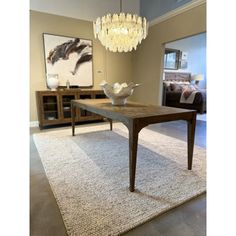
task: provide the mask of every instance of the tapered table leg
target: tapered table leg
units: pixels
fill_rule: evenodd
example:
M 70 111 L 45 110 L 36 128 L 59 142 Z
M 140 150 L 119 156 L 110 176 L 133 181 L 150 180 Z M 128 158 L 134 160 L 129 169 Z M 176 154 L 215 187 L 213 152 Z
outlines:
M 71 105 L 71 116 L 72 130 L 72 136 L 75 136 L 75 122 L 76 108 L 72 103 Z
M 196 118 L 196 112 L 193 113 L 193 117 L 192 119 L 188 121 L 188 170 L 191 170 L 192 168 L 192 161 L 193 157 L 194 143 L 195 134 Z
M 130 186 L 129 188 L 132 193 L 135 189 L 135 180 L 136 166 L 137 154 L 138 136 L 138 132 L 134 127 L 130 127 L 129 132 L 129 168 L 130 182 Z
M 108 118 L 107 119 L 110 123 L 110 130 L 112 131 L 113 130 L 113 126 L 112 119 Z

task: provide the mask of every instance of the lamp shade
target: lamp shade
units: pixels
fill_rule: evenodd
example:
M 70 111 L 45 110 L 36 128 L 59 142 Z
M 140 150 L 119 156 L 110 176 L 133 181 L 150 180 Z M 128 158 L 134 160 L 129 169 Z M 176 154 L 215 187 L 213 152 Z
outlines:
M 193 75 L 192 78 L 191 76 L 192 80 L 197 81 L 202 81 L 204 78 L 203 74 L 195 74 L 197 75 Z

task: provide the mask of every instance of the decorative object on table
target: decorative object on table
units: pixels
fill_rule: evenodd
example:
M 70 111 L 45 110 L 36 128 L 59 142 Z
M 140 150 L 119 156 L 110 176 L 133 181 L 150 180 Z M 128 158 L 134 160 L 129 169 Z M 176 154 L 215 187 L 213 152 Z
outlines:
M 47 74 L 58 74 L 59 78 L 60 86 L 66 86 L 66 82 L 69 80 L 71 86 L 88 87 L 93 86 L 93 81 L 92 48 L 92 41 L 84 39 L 64 36 L 54 35 L 44 33 L 43 36 L 44 45 L 45 67 Z
M 102 17 L 98 17 L 93 24 L 94 28 L 94 36 L 99 39 L 103 46 L 113 52 L 127 52 L 137 48 L 137 45 L 141 43 L 142 39 L 145 39 L 148 33 L 148 23 L 145 17 L 141 17 L 137 15 L 130 15 L 132 14 L 122 12 L 122 0 L 120 0 L 120 13 L 111 15 L 112 14 L 108 14 Z
M 104 92 L 107 97 L 111 99 L 112 103 L 112 105 L 125 105 L 127 101 L 127 98 L 132 95 L 134 88 L 139 86 L 141 84 L 135 84 L 132 82 L 127 85 L 127 83 L 121 83 L 123 84 L 116 83 L 112 86 L 107 83 L 106 81 L 102 81 L 102 82 L 100 85 L 103 89 Z
M 194 75 L 190 78 L 193 80 L 194 80 L 196 85 L 198 85 L 200 84 L 198 83 L 204 79 L 203 74 L 197 74 L 195 75 Z
M 51 90 L 52 91 L 56 91 L 56 90 L 59 85 L 59 81 L 58 74 L 47 74 L 47 85 Z
M 70 81 L 68 79 L 66 82 L 66 88 L 69 89 L 70 89 Z

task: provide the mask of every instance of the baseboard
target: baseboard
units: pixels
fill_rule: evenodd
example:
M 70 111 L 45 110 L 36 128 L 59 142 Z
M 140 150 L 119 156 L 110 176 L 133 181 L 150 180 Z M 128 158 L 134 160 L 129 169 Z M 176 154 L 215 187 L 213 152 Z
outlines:
M 169 19 L 173 17 L 189 10 L 196 7 L 206 3 L 206 0 L 194 0 L 181 6 L 159 17 L 158 17 L 150 22 L 150 26 L 152 26 L 161 22 Z
M 39 122 L 37 121 L 30 121 L 30 127 L 39 127 Z

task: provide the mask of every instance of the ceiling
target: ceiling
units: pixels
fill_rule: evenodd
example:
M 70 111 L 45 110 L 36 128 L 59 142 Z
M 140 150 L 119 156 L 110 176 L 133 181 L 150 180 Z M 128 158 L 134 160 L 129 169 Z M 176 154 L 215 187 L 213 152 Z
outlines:
M 107 13 L 114 13 L 120 11 L 120 0 L 30 0 L 30 9 L 33 10 L 52 14 L 70 17 L 85 20 L 92 21 L 96 19 L 97 17 L 102 16 Z M 134 14 L 140 14 L 140 0 L 122 0 L 122 11 L 127 12 Z
M 94 21 L 98 17 L 102 16 L 108 13 L 120 13 L 120 0 L 30 0 L 30 9 L 32 10 L 58 15 L 80 19 L 90 21 Z M 201 4 L 207 0 L 121 0 L 122 4 L 122 11 L 127 13 L 136 14 L 146 17 L 149 22 L 165 14 L 178 8 L 186 6 L 192 3 L 197 4 Z

